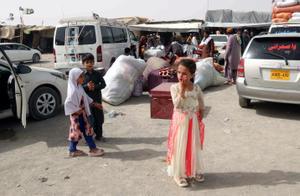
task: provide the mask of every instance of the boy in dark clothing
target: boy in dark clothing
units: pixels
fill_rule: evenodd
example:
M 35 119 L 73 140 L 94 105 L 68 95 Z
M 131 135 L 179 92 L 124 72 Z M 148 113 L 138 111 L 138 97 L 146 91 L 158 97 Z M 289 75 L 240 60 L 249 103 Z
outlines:
M 91 54 L 87 54 L 89 55 L 84 56 L 82 60 L 83 65 L 86 69 L 84 82 L 83 87 L 88 96 L 92 98 L 94 102 L 99 103 L 99 107 L 91 107 L 91 113 L 93 117 L 93 128 L 96 135 L 95 139 L 99 141 L 104 141 L 102 126 L 104 122 L 104 116 L 102 102 L 102 97 L 101 90 L 105 88 L 106 84 L 101 74 L 93 69 L 94 67 L 94 56 Z

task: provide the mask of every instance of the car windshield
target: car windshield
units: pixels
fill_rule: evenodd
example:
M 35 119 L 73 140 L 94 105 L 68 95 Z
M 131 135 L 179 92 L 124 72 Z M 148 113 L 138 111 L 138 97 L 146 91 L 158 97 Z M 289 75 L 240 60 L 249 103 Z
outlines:
M 277 34 L 292 33 L 300 33 L 300 26 L 283 26 L 279 27 L 272 27 L 270 33 L 271 34 Z
M 282 59 L 282 56 L 283 57 L 289 60 L 300 60 L 300 38 L 298 37 L 267 37 L 263 38 L 257 38 L 252 41 L 244 57 L 247 59 Z M 276 55 L 270 55 L 270 53 L 274 54 Z
M 211 36 L 215 43 L 216 42 L 227 42 L 227 36 L 217 36 L 211 35 Z

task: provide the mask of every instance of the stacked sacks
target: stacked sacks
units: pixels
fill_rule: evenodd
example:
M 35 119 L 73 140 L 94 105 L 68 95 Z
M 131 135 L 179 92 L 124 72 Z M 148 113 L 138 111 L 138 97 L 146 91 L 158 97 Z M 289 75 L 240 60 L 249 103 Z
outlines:
M 213 58 L 209 57 L 196 62 L 197 70 L 196 70 L 194 83 L 200 86 L 201 89 L 203 90 L 208 87 L 211 86 L 218 86 L 223 85 L 226 80 L 223 76 L 221 76 L 219 72 L 217 72 L 213 66 Z
M 107 85 L 102 91 L 102 96 L 104 101 L 112 105 L 118 105 L 124 102 L 132 95 L 134 88 L 135 83 L 142 74 L 146 67 L 146 63 L 140 59 L 136 59 L 131 56 L 120 55 L 116 60 L 111 67 L 107 72 L 104 77 Z
M 281 22 L 288 22 L 289 20 L 293 18 L 293 14 L 296 12 L 300 12 L 300 5 L 299 0 L 287 0 L 285 1 L 281 1 L 274 3 L 272 17 L 272 22 L 276 23 Z

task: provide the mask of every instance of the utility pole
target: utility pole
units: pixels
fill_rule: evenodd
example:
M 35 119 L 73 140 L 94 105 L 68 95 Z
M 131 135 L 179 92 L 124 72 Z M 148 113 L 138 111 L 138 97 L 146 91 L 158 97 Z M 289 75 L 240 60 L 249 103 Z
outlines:
M 25 8 L 25 9 L 20 6 L 19 8 L 20 14 L 20 20 L 21 24 L 20 33 L 20 43 L 23 43 L 24 31 L 25 23 L 24 25 L 24 20 L 23 16 L 26 15 L 30 15 L 34 13 L 34 10 L 30 8 Z

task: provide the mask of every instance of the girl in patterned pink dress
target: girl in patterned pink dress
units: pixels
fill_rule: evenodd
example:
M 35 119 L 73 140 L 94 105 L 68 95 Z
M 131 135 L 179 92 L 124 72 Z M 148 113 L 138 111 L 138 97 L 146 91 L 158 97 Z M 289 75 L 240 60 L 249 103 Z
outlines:
M 199 182 L 204 182 L 202 155 L 204 136 L 204 125 L 202 121 L 204 110 L 203 94 L 200 87 L 192 82 L 192 79 L 196 70 L 196 65 L 194 61 L 189 59 L 181 59 L 178 65 L 177 75 L 179 82 L 171 86 L 171 93 L 174 109 L 168 136 L 168 152 L 167 156 L 168 170 L 168 174 L 173 177 L 178 186 L 185 187 L 189 185 L 187 179 L 192 178 Z

